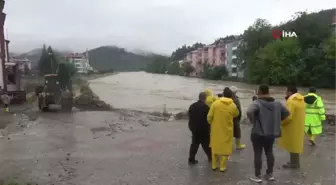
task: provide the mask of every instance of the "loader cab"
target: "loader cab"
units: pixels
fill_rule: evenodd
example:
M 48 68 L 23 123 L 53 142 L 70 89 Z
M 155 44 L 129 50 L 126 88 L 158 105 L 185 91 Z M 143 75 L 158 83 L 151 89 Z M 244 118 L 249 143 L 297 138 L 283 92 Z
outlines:
M 60 91 L 60 84 L 58 79 L 58 75 L 56 74 L 48 74 L 44 76 L 44 91 L 48 93 L 57 93 L 55 92 Z
M 48 74 L 44 76 L 44 89 L 43 91 L 45 92 L 47 96 L 49 95 L 53 96 L 56 100 L 60 98 L 61 92 L 61 88 L 60 83 L 58 79 L 58 75 L 56 74 Z

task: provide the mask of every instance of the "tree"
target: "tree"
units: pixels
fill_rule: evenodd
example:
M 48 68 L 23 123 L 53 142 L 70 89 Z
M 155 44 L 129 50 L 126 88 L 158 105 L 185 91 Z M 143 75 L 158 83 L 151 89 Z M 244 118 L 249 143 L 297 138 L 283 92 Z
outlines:
M 167 71 L 168 74 L 179 75 L 183 75 L 183 69 L 178 61 L 173 61 L 175 62 L 171 62 L 168 64 Z
M 187 53 L 197 49 L 200 48 L 204 47 L 206 45 L 201 43 L 200 43 L 196 43 L 191 46 L 188 46 L 184 45 L 181 47 L 177 49 L 173 52 L 172 53 L 170 59 L 172 61 L 178 61 L 182 60 L 186 57 Z
M 41 76 L 43 76 L 46 74 L 55 74 L 58 66 L 58 61 L 57 57 L 54 53 L 52 48 L 49 46 L 46 50 L 46 46 L 44 44 L 42 51 L 42 52 L 38 65 L 39 71 Z
M 304 64 L 300 58 L 301 49 L 297 40 L 289 38 L 290 39 L 276 40 L 270 43 L 257 51 L 254 71 L 255 73 L 254 79 L 256 83 L 281 84 L 288 84 L 292 83 L 297 84 L 301 79 L 298 78 L 304 69 L 305 68 Z
M 219 80 L 223 79 L 223 78 L 228 76 L 228 72 L 226 67 L 225 65 L 217 66 L 211 66 L 208 64 L 203 64 L 203 70 L 202 77 L 206 79 L 215 80 Z
M 163 74 L 166 73 L 168 66 L 169 62 L 169 58 L 165 56 L 161 55 L 155 55 L 152 57 L 152 61 L 148 64 L 146 71 L 152 73 L 159 73 Z
M 324 42 L 323 47 L 324 58 L 320 64 L 316 66 L 315 70 L 319 70 L 319 81 L 315 83 L 320 83 L 322 87 L 335 88 L 335 58 L 336 51 L 335 48 L 335 44 L 336 46 L 335 39 L 336 39 L 335 34 L 331 34 Z
M 72 91 L 72 85 L 71 80 L 73 76 L 77 73 L 77 70 L 74 64 L 64 61 L 62 61 L 58 66 L 57 73 L 58 75 L 58 79 L 60 83 L 61 87 L 61 89 L 65 90 L 67 88 L 70 90 L 68 91 Z
M 271 35 L 271 25 L 267 20 L 263 19 L 257 19 L 252 26 L 251 26 L 244 32 L 243 37 L 244 42 L 237 48 L 237 65 L 240 69 L 244 69 L 247 68 L 247 75 L 248 81 L 252 83 L 256 81 L 255 77 L 255 73 L 257 73 L 257 72 L 255 61 L 256 63 L 255 53 L 258 49 L 263 47 L 267 45 L 271 40 L 274 40 Z
M 26 62 L 24 65 L 24 75 L 28 76 L 29 75 L 31 74 L 31 70 L 30 70 L 28 65 Z
M 183 65 L 183 69 L 184 73 L 186 76 L 190 76 L 191 73 L 194 72 L 195 69 L 194 68 L 191 64 L 190 62 L 184 62 Z
M 335 88 L 335 36 L 330 34 L 334 31 L 331 27 L 332 19 L 334 15 L 335 9 L 331 9 L 315 13 L 299 12 L 295 14 L 291 20 L 273 27 L 265 19 L 259 19 L 245 31 L 243 37 L 244 41 L 238 46 L 237 55 L 237 66 L 248 73 L 244 76 L 249 83 L 268 83 L 278 85 L 286 85 L 292 83 L 297 85 Z M 296 38 L 282 38 L 276 41 L 271 35 L 272 29 L 278 29 L 282 30 L 295 31 L 299 37 Z

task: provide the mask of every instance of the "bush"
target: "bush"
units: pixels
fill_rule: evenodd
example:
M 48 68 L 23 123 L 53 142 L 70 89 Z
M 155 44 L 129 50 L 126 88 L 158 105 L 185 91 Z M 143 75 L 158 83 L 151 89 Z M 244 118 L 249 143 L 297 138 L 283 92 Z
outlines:
M 217 66 L 211 66 L 207 64 L 204 64 L 203 69 L 204 69 L 202 75 L 203 78 L 213 80 L 220 80 L 228 76 L 228 72 L 225 65 Z

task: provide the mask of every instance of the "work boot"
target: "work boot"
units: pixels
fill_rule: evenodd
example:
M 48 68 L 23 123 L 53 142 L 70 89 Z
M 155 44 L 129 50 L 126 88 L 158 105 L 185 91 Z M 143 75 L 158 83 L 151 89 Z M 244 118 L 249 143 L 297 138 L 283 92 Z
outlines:
M 290 162 L 287 162 L 289 163 L 283 165 L 283 168 L 288 169 L 296 169 L 300 168 L 299 159 L 299 154 L 294 153 L 290 153 Z
M 316 145 L 315 141 L 311 140 L 309 140 L 310 144 L 310 146 L 314 147 Z
M 193 165 L 198 164 L 198 161 L 194 159 L 189 159 L 188 161 L 189 165 Z
M 240 140 L 240 138 L 236 138 L 236 149 L 239 150 L 243 149 L 247 146 L 246 145 L 241 143 Z
M 229 157 L 225 156 L 221 156 L 220 159 L 220 172 L 224 172 L 228 169 L 226 167 L 227 165 L 227 158 Z
M 298 164 L 284 164 L 282 167 L 285 169 L 299 169 L 300 167 L 300 165 Z
M 310 135 L 309 138 L 310 146 L 315 146 L 316 145 L 315 141 L 316 135 Z

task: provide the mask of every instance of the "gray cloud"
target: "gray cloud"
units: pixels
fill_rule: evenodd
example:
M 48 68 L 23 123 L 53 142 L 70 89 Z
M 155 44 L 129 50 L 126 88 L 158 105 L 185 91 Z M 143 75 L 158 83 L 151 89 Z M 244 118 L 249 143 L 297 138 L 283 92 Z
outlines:
M 304 10 L 313 11 L 335 7 L 334 0 L 323 0 L 318 3 L 314 0 L 257 0 L 251 1 L 245 0 L 169 0 L 46 0 L 7 0 L 5 10 L 7 17 L 5 28 L 11 41 L 11 52 L 23 52 L 40 46 L 45 43 L 59 49 L 67 49 L 78 51 L 103 45 L 115 45 L 132 49 L 140 49 L 169 54 L 176 48 L 184 44 L 191 44 L 199 41 L 210 44 L 216 38 L 228 35 L 241 33 L 258 18 L 268 19 L 273 24 L 277 24 L 290 18 L 295 12 Z

